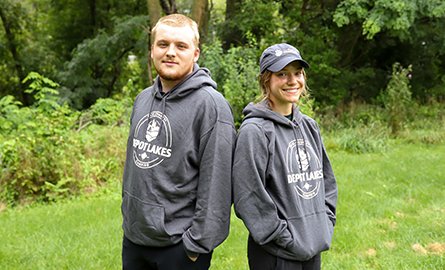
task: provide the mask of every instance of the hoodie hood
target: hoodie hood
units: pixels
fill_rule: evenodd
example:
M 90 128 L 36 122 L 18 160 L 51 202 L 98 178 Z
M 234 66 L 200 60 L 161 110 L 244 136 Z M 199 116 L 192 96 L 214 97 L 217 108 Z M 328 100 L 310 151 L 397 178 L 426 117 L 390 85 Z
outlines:
M 250 103 L 244 108 L 243 113 L 245 119 L 254 118 L 261 118 L 272 121 L 278 124 L 289 126 L 291 123 L 291 121 L 282 115 L 278 113 L 271 110 L 268 105 L 266 100 L 256 104 Z M 296 123 L 300 123 L 302 120 L 302 115 L 297 106 L 293 105 L 293 118 L 292 122 Z
M 159 76 L 157 76 L 153 85 L 154 90 L 154 94 L 156 98 L 161 99 L 164 97 L 169 100 L 174 99 L 185 97 L 193 91 L 202 89 L 205 87 L 210 87 L 216 90 L 217 84 L 211 77 L 210 71 L 206 68 L 201 68 L 197 63 L 194 66 L 193 72 L 188 75 L 180 82 L 168 92 L 164 94 L 162 92 L 162 88 L 161 81 Z M 194 80 L 190 80 L 191 77 Z

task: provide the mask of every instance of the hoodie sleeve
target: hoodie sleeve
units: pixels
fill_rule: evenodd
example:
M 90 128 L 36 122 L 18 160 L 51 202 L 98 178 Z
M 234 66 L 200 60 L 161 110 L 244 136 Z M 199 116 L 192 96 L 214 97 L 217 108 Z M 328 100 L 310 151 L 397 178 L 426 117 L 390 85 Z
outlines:
M 265 188 L 265 182 L 269 156 L 268 143 L 268 139 L 262 129 L 255 124 L 247 124 L 240 129 L 237 140 L 234 154 L 233 175 L 233 191 L 235 212 L 238 217 L 242 219 L 254 240 L 259 244 L 263 245 L 273 241 L 279 246 L 285 248 L 292 242 L 292 237 L 287 227 L 287 222 L 279 217 L 277 207 L 269 195 Z
M 199 253 L 208 253 L 225 240 L 229 232 L 231 205 L 231 170 L 234 140 L 236 135 L 231 111 L 227 102 L 220 102 L 218 106 L 216 120 L 211 129 L 202 135 L 200 146 L 201 159 L 199 173 L 199 179 L 195 212 L 191 227 L 184 233 L 183 240 L 185 247 L 188 251 Z
M 323 172 L 325 191 L 325 198 L 326 212 L 334 227 L 336 223 L 336 208 L 338 193 L 337 185 L 336 180 L 331 163 L 330 161 L 325 147 L 323 141 L 318 123 L 311 119 L 313 129 L 315 130 L 319 140 L 321 150 L 323 166 Z
M 336 179 L 329 159 L 324 145 L 322 145 L 323 163 L 323 171 L 325 187 L 325 202 L 327 214 L 333 225 L 335 226 L 336 222 L 336 206 L 338 193 L 337 188 Z

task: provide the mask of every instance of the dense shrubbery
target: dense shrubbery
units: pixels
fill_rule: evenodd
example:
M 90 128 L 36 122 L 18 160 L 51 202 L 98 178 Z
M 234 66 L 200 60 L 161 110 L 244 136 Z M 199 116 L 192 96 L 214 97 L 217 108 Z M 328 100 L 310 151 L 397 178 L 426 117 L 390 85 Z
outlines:
M 140 88 L 135 82 L 137 71 L 115 99 L 100 99 L 87 110 L 79 112 L 60 102 L 56 83 L 36 73 L 30 73 L 26 80 L 29 85 L 28 92 L 33 94 L 35 102 L 31 107 L 24 107 L 10 95 L 0 99 L 0 201 L 12 205 L 26 201 L 54 201 L 68 196 L 95 191 L 111 183 L 120 181 L 123 166 L 129 114 L 132 107 L 132 101 Z M 385 91 L 386 95 L 373 104 L 362 104 L 358 102 L 352 102 L 340 108 L 319 108 L 311 98 L 304 101 L 304 111 L 317 119 L 322 128 L 326 144 L 330 151 L 337 150 L 359 153 L 384 151 L 390 146 L 390 142 L 409 142 L 435 144 L 445 142 L 445 112 L 443 103 L 432 103 L 427 106 L 419 105 L 409 99 L 409 81 L 406 76 L 408 70 L 396 65 L 390 84 Z M 210 48 L 206 48 L 205 66 L 210 68 L 219 87 L 233 107 L 235 119 L 238 124 L 242 121 L 241 111 L 244 106 L 255 98 L 259 92 L 256 81 L 257 67 L 253 60 L 256 56 L 254 47 L 230 49 L 227 53 Z M 396 120 L 397 133 L 392 132 Z M 405 103 L 401 99 L 411 101 Z
M 1 171 L 0 184 L 0 200 L 12 204 L 25 200 L 49 201 L 94 189 L 110 180 L 115 181 L 119 170 L 122 165 L 123 156 L 121 152 L 124 144 L 126 129 L 122 127 L 116 127 L 116 123 L 124 123 L 128 114 L 128 103 L 124 100 L 120 101 L 112 100 L 100 100 L 89 110 L 83 113 L 71 109 L 65 104 L 61 105 L 57 102 L 58 98 L 57 84 L 35 73 L 30 73 L 26 80 L 30 83 L 28 91 L 33 94 L 35 101 L 34 105 L 30 107 L 21 107 L 19 102 L 10 96 L 3 97 L 0 101 L 0 167 Z M 107 124 L 100 127 L 96 124 Z
M 327 144 L 331 149 L 343 150 L 356 153 L 379 152 L 385 151 L 392 142 L 437 144 L 445 142 L 445 107 L 444 103 L 433 102 L 421 105 L 412 100 L 410 88 L 410 77 L 411 67 L 404 68 L 398 62 L 393 65 L 393 72 L 386 88 L 374 103 L 362 103 L 355 101 L 339 108 L 324 108 L 319 116 L 320 124 L 328 136 Z
M 254 100 L 260 93 L 256 79 L 258 74 L 257 53 L 257 49 L 252 46 L 240 47 L 234 47 L 225 52 L 221 49 L 220 42 L 216 41 L 212 46 L 203 46 L 203 54 L 201 60 L 207 68 L 211 69 L 214 80 L 218 83 L 218 90 L 223 93 L 230 103 L 235 117 L 235 122 L 237 126 L 241 123 L 242 117 L 242 110 L 248 102 Z

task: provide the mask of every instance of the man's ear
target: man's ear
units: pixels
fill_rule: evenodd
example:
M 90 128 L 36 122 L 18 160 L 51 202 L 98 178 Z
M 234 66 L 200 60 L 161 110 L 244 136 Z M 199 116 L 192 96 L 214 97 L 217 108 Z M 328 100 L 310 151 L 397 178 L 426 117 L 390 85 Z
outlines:
M 196 48 L 194 55 L 194 62 L 196 63 L 198 61 L 200 54 L 200 49 L 198 48 Z

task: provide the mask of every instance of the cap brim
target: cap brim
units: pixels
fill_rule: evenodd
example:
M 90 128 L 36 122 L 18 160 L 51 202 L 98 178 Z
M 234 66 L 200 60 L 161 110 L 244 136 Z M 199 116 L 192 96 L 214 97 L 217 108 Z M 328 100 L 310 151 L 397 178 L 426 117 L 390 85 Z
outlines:
M 293 55 L 289 55 L 285 57 L 284 57 L 266 69 L 272 72 L 277 72 L 281 70 L 289 64 L 294 61 L 298 61 L 304 68 L 309 68 L 309 64 L 304 60 L 300 58 L 298 58 Z

